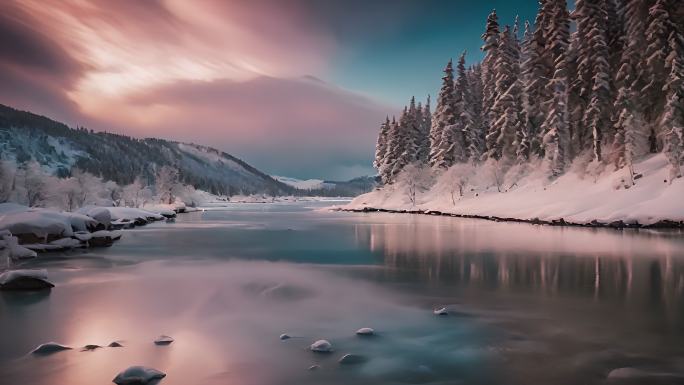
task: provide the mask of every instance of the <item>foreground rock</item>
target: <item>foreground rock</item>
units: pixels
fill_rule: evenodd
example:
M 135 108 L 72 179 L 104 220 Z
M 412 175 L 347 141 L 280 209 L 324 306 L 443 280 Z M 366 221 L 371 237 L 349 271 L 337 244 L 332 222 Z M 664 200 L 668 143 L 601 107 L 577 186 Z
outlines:
M 172 337 L 164 335 L 161 335 L 153 342 L 157 345 L 162 345 L 160 346 L 172 344 L 171 343 L 175 341 L 174 340 Z
M 356 331 L 356 334 L 360 336 L 371 336 L 375 334 L 375 333 L 374 329 L 367 327 L 363 327 L 365 328 L 361 328 Z
M 436 315 L 441 316 L 445 316 L 449 314 L 447 309 L 444 307 L 441 308 L 433 310 L 433 313 Z
M 369 360 L 365 357 L 360 355 L 352 354 L 346 354 L 343 356 L 338 360 L 339 364 L 344 365 L 353 365 L 365 363 L 365 362 Z
M 54 342 L 49 342 L 40 345 L 33 350 L 30 354 L 39 355 L 47 355 L 66 350 L 71 350 L 71 347 Z
M 42 269 L 40 270 L 11 270 L 0 274 L 0 290 L 41 290 L 50 289 L 55 286 L 47 280 L 47 270 Z
M 118 374 L 112 381 L 113 382 L 118 385 L 142 385 L 151 383 L 152 381 L 161 379 L 167 376 L 166 374 L 156 369 L 142 366 L 132 366 Z
M 332 345 L 329 341 L 325 340 L 317 340 L 311 345 L 310 346 L 310 350 L 314 352 L 325 353 L 333 352 L 332 351 Z

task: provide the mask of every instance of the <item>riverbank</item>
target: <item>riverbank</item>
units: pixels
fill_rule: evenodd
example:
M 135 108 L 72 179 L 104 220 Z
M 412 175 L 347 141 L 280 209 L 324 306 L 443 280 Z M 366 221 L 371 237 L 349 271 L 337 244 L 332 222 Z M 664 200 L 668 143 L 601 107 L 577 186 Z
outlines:
M 430 186 L 411 185 L 401 181 L 355 198 L 350 204 L 333 208 L 337 210 L 360 212 L 386 212 L 437 215 L 560 226 L 604 227 L 617 228 L 684 228 L 684 180 L 680 178 L 669 182 L 666 157 L 659 155 L 650 157 L 635 165 L 636 172 L 633 184 L 625 170 L 607 171 L 598 178 L 570 172 L 553 181 L 549 181 L 533 171 L 506 186 L 505 182 L 496 187 L 489 183 L 484 170 L 475 170 L 466 183 L 459 184 L 458 179 L 447 181 L 439 179 Z

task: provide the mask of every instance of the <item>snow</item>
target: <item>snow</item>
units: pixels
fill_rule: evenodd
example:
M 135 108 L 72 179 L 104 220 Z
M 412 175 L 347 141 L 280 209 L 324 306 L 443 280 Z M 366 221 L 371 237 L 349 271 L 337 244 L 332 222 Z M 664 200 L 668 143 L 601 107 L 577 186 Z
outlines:
M 0 230 L 7 230 L 14 234 L 32 234 L 40 238 L 45 238 L 49 235 L 70 236 L 73 234 L 71 217 L 54 211 L 42 209 L 31 209 L 27 208 L 23 211 L 19 211 L 16 207 L 9 210 L 4 210 L 3 206 L 8 204 L 0 204 L 0 212 L 7 212 L 4 214 L 0 214 Z
M 314 352 L 320 352 L 324 353 L 331 352 L 332 350 L 332 346 L 330 342 L 326 340 L 317 340 L 311 345 L 310 346 L 310 350 Z
M 470 183 L 464 187 L 464 197 L 459 197 L 457 191 L 452 201 L 452 193 L 445 191 L 444 186 L 456 184 L 439 181 L 426 191 L 418 191 L 414 204 L 407 193 L 408 187 L 405 180 L 357 197 L 349 204 L 340 208 L 349 210 L 380 209 L 394 211 L 436 212 L 455 215 L 509 218 L 532 221 L 536 219 L 547 222 L 562 220 L 569 223 L 588 224 L 594 221 L 607 224 L 617 221 L 632 224 L 648 225 L 667 220 L 678 222 L 684 221 L 684 178 L 675 179 L 669 184 L 669 168 L 667 159 L 662 153 L 648 157 L 634 165 L 634 169 L 643 176 L 630 186 L 627 170 L 607 171 L 598 176 L 583 175 L 571 170 L 552 182 L 547 180 L 540 171 L 534 169 L 515 182 L 514 186 L 503 186 L 503 192 L 498 192 L 496 187 L 485 182 L 487 170 L 480 168 L 475 170 Z
M 154 212 L 142 209 L 126 207 L 107 207 L 111 215 L 112 221 L 119 221 L 123 220 L 134 221 L 137 219 L 146 220 L 144 221 L 153 220 L 163 220 L 164 218 L 161 214 Z
M 35 258 L 37 255 L 35 251 L 29 249 L 18 244 L 18 240 L 15 236 L 14 238 L 9 232 L 5 232 L 0 238 L 0 248 L 6 248 L 8 252 L 8 256 L 12 259 L 17 260 Z
M 90 206 L 85 206 L 81 208 L 76 212 L 87 216 L 95 220 L 106 227 L 110 225 L 112 219 L 110 211 L 106 207 L 102 207 L 89 205 Z
M 112 380 L 115 384 L 120 385 L 146 384 L 158 379 L 164 378 L 166 374 L 158 370 L 152 368 L 141 366 L 132 366 L 121 372 Z
M 43 269 L 32 270 L 24 269 L 18 270 L 11 270 L 0 274 L 0 285 L 4 285 L 13 281 L 20 278 L 31 278 L 43 280 L 47 280 L 47 270 Z

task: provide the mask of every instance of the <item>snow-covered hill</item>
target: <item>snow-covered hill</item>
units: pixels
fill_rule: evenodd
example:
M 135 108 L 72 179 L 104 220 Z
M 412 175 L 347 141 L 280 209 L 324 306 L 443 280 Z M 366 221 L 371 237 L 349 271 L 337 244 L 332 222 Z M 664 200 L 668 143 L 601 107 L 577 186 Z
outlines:
M 289 177 L 272 175 L 272 179 L 273 178 L 281 182 L 298 189 L 305 190 L 310 190 L 328 188 L 334 187 L 334 185 L 319 179 L 309 179 L 305 180 Z
M 122 185 L 131 183 L 136 176 L 142 176 L 152 180 L 156 169 L 166 164 L 178 168 L 182 182 L 216 194 L 242 194 L 263 193 L 274 195 L 295 193 L 293 187 L 278 181 L 241 160 L 214 148 L 153 138 L 139 139 L 103 132 L 95 132 L 84 129 L 72 129 L 63 124 L 41 116 L 0 105 L 0 154 L 3 159 L 15 160 L 20 163 L 33 159 L 57 176 L 68 175 L 74 166 Z
M 573 169 L 552 182 L 538 168 L 531 167 L 524 172 L 524 176 L 511 180 L 502 180 L 499 189 L 485 166 L 470 168 L 456 166 L 435 179 L 428 174 L 428 170 L 419 171 L 409 178 L 402 178 L 393 184 L 360 196 L 342 209 L 368 211 L 377 210 L 419 212 L 509 220 L 520 220 L 535 223 L 575 224 L 623 226 L 682 226 L 684 222 L 684 177 L 669 181 L 669 163 L 664 154 L 650 156 L 635 164 L 634 168 L 638 173 L 632 186 L 627 170 L 607 170 L 599 175 L 583 174 Z

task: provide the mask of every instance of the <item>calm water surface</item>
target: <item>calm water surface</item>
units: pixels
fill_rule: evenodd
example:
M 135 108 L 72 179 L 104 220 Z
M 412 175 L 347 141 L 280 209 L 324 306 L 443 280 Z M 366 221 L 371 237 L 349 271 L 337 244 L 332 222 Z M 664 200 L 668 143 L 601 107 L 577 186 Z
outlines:
M 158 223 L 126 232 L 123 239 L 111 248 L 42 256 L 25 267 L 46 267 L 56 287 L 49 293 L 0 293 L 0 384 L 108 384 L 117 372 L 131 365 L 149 365 L 167 373 L 164 384 L 684 384 L 684 234 L 677 232 L 598 230 L 548 227 L 418 215 L 341 213 L 312 210 L 326 203 L 246 204 L 182 215 L 173 223 Z M 124 347 L 84 352 L 76 349 L 38 358 L 26 354 L 37 345 L 51 340 L 78 347 L 88 344 L 104 345 L 121 340 Z M 308 345 L 320 338 L 331 340 L 335 352 L 323 355 L 307 351 Z M 365 355 L 366 363 L 344 367 L 336 362 L 345 353 Z M 151 343 L 160 333 L 174 337 L 176 342 L 162 348 Z M 353 332 L 360 327 L 374 327 L 378 336 L 360 339 Z M 431 313 L 436 306 L 447 306 L 451 315 L 439 318 Z M 280 342 L 282 332 L 297 337 Z

